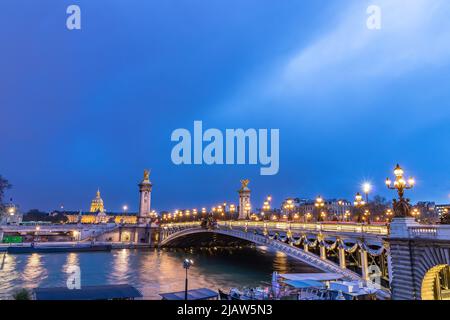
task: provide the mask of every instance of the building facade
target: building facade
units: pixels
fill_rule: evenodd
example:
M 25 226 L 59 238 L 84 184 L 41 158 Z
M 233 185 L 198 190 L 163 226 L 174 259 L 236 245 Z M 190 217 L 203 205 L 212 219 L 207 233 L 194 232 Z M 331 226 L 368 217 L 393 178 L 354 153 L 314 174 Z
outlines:
M 91 202 L 90 208 L 89 212 L 63 212 L 66 216 L 69 223 L 95 224 L 104 223 L 129 224 L 136 224 L 138 220 L 136 213 L 132 213 L 128 214 L 124 213 L 107 213 L 105 209 L 104 202 L 102 198 L 99 190 L 97 190 L 96 196 Z M 51 214 L 60 213 L 56 211 Z
M 5 205 L 3 209 L 0 213 L 0 224 L 18 224 L 22 222 L 23 215 L 21 213 L 18 206 L 11 202 L 11 203 Z

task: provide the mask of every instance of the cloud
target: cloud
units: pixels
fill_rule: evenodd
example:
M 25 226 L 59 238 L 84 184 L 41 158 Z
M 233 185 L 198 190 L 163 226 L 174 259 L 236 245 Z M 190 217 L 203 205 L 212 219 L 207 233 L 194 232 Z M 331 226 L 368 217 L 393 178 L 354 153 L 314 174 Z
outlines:
M 410 0 L 406 2 L 399 0 L 380 0 L 372 3 L 381 7 L 381 30 L 369 30 L 366 25 L 368 14 L 366 13 L 367 5 L 353 4 L 344 10 L 344 14 L 336 25 L 332 26 L 329 31 L 307 47 L 302 49 L 287 61 L 274 77 L 276 85 L 266 84 L 273 87 L 280 94 L 291 94 L 297 92 L 299 88 L 307 88 L 318 83 L 333 86 L 343 84 L 360 84 L 362 79 L 371 80 L 381 77 L 395 77 L 420 68 L 435 67 L 448 62 L 450 54 L 450 2 L 445 0 Z
M 362 1 L 358 0 L 340 8 L 334 20 L 328 21 L 328 25 L 321 28 L 321 34 L 288 57 L 274 59 L 272 70 L 263 75 L 258 74 L 250 85 L 245 84 L 237 93 L 232 102 L 226 104 L 226 112 L 240 112 L 244 109 L 254 109 L 266 104 L 275 104 L 281 107 L 296 103 L 297 97 L 322 96 L 326 93 L 333 94 L 343 89 L 355 92 L 359 89 L 369 89 L 388 84 L 392 80 L 416 71 L 420 72 L 445 66 L 450 62 L 450 0 L 386 0 Z M 368 30 L 366 23 L 369 16 L 366 11 L 369 5 L 378 5 L 381 9 L 381 30 Z

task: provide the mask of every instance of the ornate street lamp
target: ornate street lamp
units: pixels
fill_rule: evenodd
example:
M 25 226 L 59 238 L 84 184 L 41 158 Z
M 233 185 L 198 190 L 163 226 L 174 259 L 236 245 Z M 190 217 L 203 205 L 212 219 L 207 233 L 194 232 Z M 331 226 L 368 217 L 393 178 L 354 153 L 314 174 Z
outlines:
M 386 220 L 388 223 L 393 215 L 393 213 L 392 209 L 388 208 L 385 213 L 386 217 Z
M 417 208 L 413 208 L 411 212 L 411 214 L 417 221 L 420 215 L 421 214 L 419 209 Z
M 271 207 L 271 202 L 272 198 L 269 194 L 269 197 L 268 195 L 265 201 L 264 200 L 261 216 L 262 214 L 262 219 L 265 220 L 265 215 L 270 211 Z
M 362 214 L 362 208 L 366 203 L 363 199 L 362 195 L 358 192 L 357 192 L 355 196 L 354 206 L 358 209 L 358 218 L 357 222 L 360 223 L 364 220 L 364 218 Z
M 399 200 L 394 199 L 393 202 L 394 217 L 399 218 L 404 218 L 410 216 L 411 205 L 409 203 L 409 199 L 404 199 L 404 191 L 408 189 L 412 189 L 415 185 L 415 181 L 413 178 L 409 178 L 407 182 L 403 177 L 404 172 L 402 168 L 397 164 L 394 170 L 394 174 L 396 178 L 393 184 L 391 180 L 388 177 L 385 182 L 387 187 L 390 189 L 397 190 L 398 196 L 399 196 Z
M 236 208 L 234 204 L 230 204 L 229 206 L 230 216 L 230 220 L 232 220 L 235 212 L 236 212 Z
M 287 213 L 286 219 L 291 220 L 291 215 L 292 211 L 295 207 L 294 202 L 292 199 L 288 199 L 285 201 L 284 208 Z M 284 218 L 284 215 L 283 216 Z
M 366 182 L 364 184 L 363 182 L 362 188 L 364 193 L 366 197 L 366 202 L 369 203 L 369 194 L 372 189 L 372 185 L 370 183 Z
M 312 216 L 313 215 L 309 212 L 308 211 L 305 215 L 305 222 L 307 223 L 311 220 Z
M 338 205 L 340 208 L 339 217 L 340 215 L 340 220 L 343 221 L 345 220 L 345 214 L 344 210 L 345 202 L 342 200 L 338 200 Z
M 188 270 L 193 264 L 194 263 L 193 260 L 189 259 L 185 259 L 183 262 L 183 268 L 186 270 L 185 275 L 185 300 L 189 299 L 188 298 Z
M 315 206 L 318 210 L 318 221 L 324 221 L 324 219 L 326 216 L 326 214 L 321 210 L 324 208 L 325 204 L 323 198 L 320 196 L 316 197 Z
M 251 205 L 247 202 L 244 207 L 245 217 L 246 215 L 247 219 L 250 217 L 251 207 Z

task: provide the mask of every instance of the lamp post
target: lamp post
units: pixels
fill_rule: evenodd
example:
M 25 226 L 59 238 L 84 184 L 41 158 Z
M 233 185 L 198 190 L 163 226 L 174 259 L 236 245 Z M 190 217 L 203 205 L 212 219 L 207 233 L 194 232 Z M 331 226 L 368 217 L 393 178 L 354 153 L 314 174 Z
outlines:
M 339 220 L 344 221 L 345 219 L 345 212 L 344 208 L 345 202 L 342 200 L 338 200 L 338 205 L 340 208 L 340 210 L 339 215 L 341 219 Z
M 244 210 L 247 221 L 250 217 L 251 207 L 251 205 L 247 202 L 244 207 Z
M 285 211 L 286 209 L 287 214 L 287 218 L 288 220 L 292 220 L 292 211 L 295 207 L 294 202 L 292 199 L 287 199 L 285 204 L 284 207 Z
M 189 259 L 186 258 L 183 262 L 183 267 L 185 270 L 185 300 L 188 300 L 188 270 L 193 264 L 193 260 Z
M 234 204 L 230 204 L 229 206 L 230 214 L 230 220 L 232 220 L 235 212 L 236 210 L 236 206 Z
M 392 209 L 388 208 L 385 213 L 386 217 L 386 222 L 389 222 L 391 218 L 393 215 Z
M 315 202 L 315 206 L 318 210 L 318 213 L 317 218 L 318 216 L 318 221 L 324 221 L 324 219 L 326 216 L 326 214 L 321 210 L 324 208 L 325 204 L 323 199 L 320 195 L 316 198 Z
M 393 202 L 394 218 L 405 218 L 410 216 L 411 207 L 409 203 L 409 199 L 404 199 L 404 191 L 413 188 L 415 184 L 415 180 L 413 178 L 409 178 L 407 182 L 403 176 L 404 172 L 402 168 L 398 164 L 394 169 L 395 180 L 393 183 L 388 177 L 385 182 L 388 189 L 397 190 L 399 200 L 394 199 Z
M 269 194 L 263 204 L 263 208 L 262 215 L 263 220 L 265 220 L 265 216 L 266 212 L 269 212 L 271 208 L 271 202 L 272 198 Z
M 366 197 L 366 202 L 368 205 L 369 201 L 369 193 L 372 189 L 372 185 L 370 183 L 366 182 L 364 184 L 363 182 L 362 188 L 364 193 Z
M 411 214 L 415 219 L 417 221 L 420 215 L 420 210 L 418 208 L 414 208 L 413 210 L 412 208 Z
M 354 206 L 358 209 L 358 218 L 357 222 L 360 223 L 363 221 L 362 210 L 362 208 L 365 204 L 365 200 L 364 202 L 363 198 L 359 192 L 357 192 L 355 196 Z
M 350 219 L 351 214 L 349 210 L 346 210 L 344 214 L 344 217 L 345 221 L 349 221 Z
M 305 215 L 305 223 L 307 223 L 311 220 L 312 216 L 313 215 L 309 212 L 308 211 Z

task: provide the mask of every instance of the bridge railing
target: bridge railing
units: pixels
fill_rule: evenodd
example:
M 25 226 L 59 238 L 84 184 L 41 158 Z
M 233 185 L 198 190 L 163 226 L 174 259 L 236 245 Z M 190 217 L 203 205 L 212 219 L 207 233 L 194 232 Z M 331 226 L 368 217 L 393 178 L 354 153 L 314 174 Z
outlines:
M 271 229 L 286 230 L 290 229 L 295 232 L 295 231 L 302 232 L 306 231 L 313 232 L 328 232 L 351 233 L 361 233 L 379 235 L 388 235 L 388 229 L 386 225 L 365 225 L 354 223 L 311 223 L 279 222 L 247 221 L 219 221 L 218 225 L 222 227 L 239 227 L 243 228 L 247 226 L 249 228 L 259 228 L 261 229 L 266 228 Z M 162 226 L 171 227 L 178 227 L 183 228 L 198 227 L 201 222 L 183 222 L 181 223 L 171 223 L 165 224 Z
M 450 225 L 429 225 L 425 226 L 413 226 L 408 228 L 409 233 L 410 237 L 415 238 L 437 239 L 438 240 L 450 240 Z

